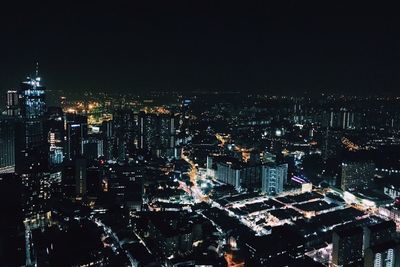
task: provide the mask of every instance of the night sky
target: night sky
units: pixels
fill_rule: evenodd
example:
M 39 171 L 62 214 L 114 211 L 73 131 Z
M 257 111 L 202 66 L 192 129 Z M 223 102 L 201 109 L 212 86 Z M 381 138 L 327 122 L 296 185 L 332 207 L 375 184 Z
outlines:
M 3 5 L 0 9 L 0 90 L 4 91 L 17 86 L 19 81 L 34 70 L 35 61 L 39 60 L 41 72 L 48 88 L 78 92 L 83 89 L 105 91 L 170 90 L 174 89 L 185 90 L 229 90 L 294 93 L 305 92 L 396 93 L 400 87 L 399 28 L 398 9 L 393 6 L 384 6 L 377 0 L 372 6 L 361 2 L 349 6 L 349 1 L 329 1 L 333 5 L 327 5 L 328 0 L 311 3 L 307 1 L 276 1 L 279 5 L 271 5 L 264 1 L 243 4 L 215 1 L 143 1 L 139 4 L 121 5 L 112 0 L 107 5 L 93 4 L 68 5 L 66 0 L 63 6 L 57 4 L 41 5 L 35 0 L 26 5 L 12 6 Z

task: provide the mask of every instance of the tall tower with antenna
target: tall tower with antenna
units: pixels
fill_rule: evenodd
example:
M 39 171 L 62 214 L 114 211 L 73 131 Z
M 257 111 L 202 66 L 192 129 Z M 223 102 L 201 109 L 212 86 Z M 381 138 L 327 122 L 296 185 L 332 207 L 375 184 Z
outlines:
M 42 84 L 39 75 L 39 65 L 36 61 L 35 68 L 35 72 L 34 77 L 28 76 L 21 84 L 18 92 L 20 109 L 21 110 L 20 117 L 24 120 L 25 128 L 25 148 L 33 148 L 41 146 L 43 143 L 43 118 L 46 110 L 45 97 L 45 88 Z

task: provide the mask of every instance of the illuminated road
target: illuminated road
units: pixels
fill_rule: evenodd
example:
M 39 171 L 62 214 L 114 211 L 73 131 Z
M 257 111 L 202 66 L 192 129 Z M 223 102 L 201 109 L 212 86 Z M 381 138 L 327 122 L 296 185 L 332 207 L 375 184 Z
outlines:
M 112 229 L 103 223 L 98 219 L 94 219 L 91 215 L 90 219 L 100 227 L 102 227 L 105 233 L 108 234 L 112 241 L 111 247 L 116 254 L 119 254 L 119 251 L 125 252 L 126 255 L 129 260 L 130 264 L 130 266 L 135 267 L 139 266 L 138 265 L 138 263 L 128 251 L 123 249 L 122 244 L 122 243 L 117 236 L 112 230 Z
M 204 195 L 198 185 L 197 181 L 199 176 L 198 175 L 197 167 L 196 167 L 194 162 L 190 160 L 188 156 L 186 156 L 183 149 L 182 148 L 181 158 L 191 165 L 191 169 L 189 173 L 188 174 L 192 185 L 190 189 L 192 195 L 196 202 L 201 202 L 208 201 L 208 196 Z

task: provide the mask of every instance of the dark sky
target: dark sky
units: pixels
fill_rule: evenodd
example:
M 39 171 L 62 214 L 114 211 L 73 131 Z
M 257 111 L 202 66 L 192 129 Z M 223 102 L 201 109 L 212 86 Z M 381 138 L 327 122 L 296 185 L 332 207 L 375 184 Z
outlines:
M 16 86 L 25 75 L 33 72 L 35 60 L 40 60 L 41 73 L 49 88 L 76 91 L 84 89 L 101 90 L 121 90 L 166 89 L 177 88 L 182 90 L 207 89 L 277 92 L 327 91 L 360 93 L 397 92 L 400 85 L 399 66 L 399 32 L 397 8 L 393 6 L 384 6 L 380 0 L 369 6 L 366 2 L 342 1 L 259 1 L 242 1 L 241 5 L 230 1 L 143 1 L 123 5 L 111 0 L 107 5 L 95 4 L 68 5 L 68 1 L 57 1 L 53 4 L 38 4 L 38 0 L 25 4 L 9 6 L 4 4 L 0 8 L 0 87 L 2 91 Z M 272 5 L 267 2 L 279 2 L 279 5 Z

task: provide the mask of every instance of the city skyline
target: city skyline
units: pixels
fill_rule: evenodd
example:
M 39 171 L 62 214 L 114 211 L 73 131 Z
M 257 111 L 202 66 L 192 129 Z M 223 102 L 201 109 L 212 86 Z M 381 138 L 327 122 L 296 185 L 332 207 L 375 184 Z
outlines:
M 212 1 L 190 2 L 133 2 L 123 5 L 116 2 L 74 5 L 65 3 L 15 5 L 9 2 L 0 11 L 0 188 L 0 267 L 156 267 L 263 267 L 399 267 L 400 262 L 400 112 L 397 10 L 388 6 L 350 3 L 316 3 L 291 0 L 272 4 L 266 2 L 234 4 Z

